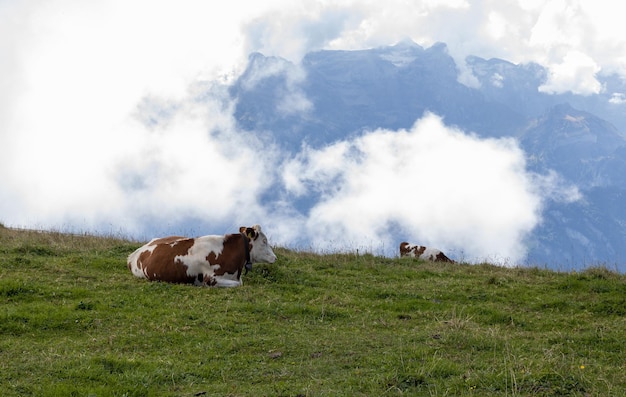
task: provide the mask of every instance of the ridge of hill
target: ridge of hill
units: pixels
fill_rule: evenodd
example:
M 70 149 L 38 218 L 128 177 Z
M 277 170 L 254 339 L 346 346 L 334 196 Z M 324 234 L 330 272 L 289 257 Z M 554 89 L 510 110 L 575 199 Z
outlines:
M 421 262 L 411 258 L 391 258 L 352 254 L 322 255 L 276 248 L 277 263 L 257 266 L 244 277 L 244 286 L 232 289 L 211 289 L 151 282 L 134 278 L 125 265 L 126 256 L 141 244 L 121 238 L 16 230 L 0 227 L 0 388 L 5 396 L 122 395 L 130 396 L 255 395 L 307 396 L 312 395 L 441 395 L 476 396 L 526 395 L 545 396 L 623 396 L 626 392 L 626 374 L 623 370 L 623 353 L 626 349 L 626 276 L 598 267 L 579 272 L 561 272 L 537 268 L 507 268 L 490 265 L 445 264 Z

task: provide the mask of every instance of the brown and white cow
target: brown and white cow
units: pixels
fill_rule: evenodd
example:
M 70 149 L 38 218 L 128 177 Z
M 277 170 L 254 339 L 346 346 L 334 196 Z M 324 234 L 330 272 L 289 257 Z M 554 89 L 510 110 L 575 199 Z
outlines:
M 402 242 L 400 245 L 400 257 L 415 257 L 424 260 L 439 262 L 447 262 L 454 263 L 454 261 L 449 258 L 441 251 L 437 249 L 433 248 L 428 248 L 424 246 L 416 245 L 411 245 L 407 242 Z
M 174 236 L 154 239 L 130 254 L 128 258 L 128 268 L 135 276 L 146 279 L 177 283 L 186 283 L 202 286 L 233 287 L 242 285 L 241 277 L 242 269 L 246 267 L 246 272 L 252 267 L 252 263 L 274 263 L 276 259 L 275 255 L 259 225 L 251 227 L 240 227 L 240 233 L 223 235 L 210 235 L 194 238 Z

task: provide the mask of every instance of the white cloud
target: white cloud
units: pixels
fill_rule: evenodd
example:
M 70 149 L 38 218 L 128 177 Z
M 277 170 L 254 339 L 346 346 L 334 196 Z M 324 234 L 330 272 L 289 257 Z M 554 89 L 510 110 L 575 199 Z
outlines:
M 283 92 L 278 93 L 281 98 L 276 110 L 283 115 L 290 115 L 298 113 L 305 113 L 311 110 L 313 106 L 301 88 L 301 84 L 306 78 L 306 74 L 299 65 L 296 65 L 282 58 L 274 57 L 251 57 L 246 73 L 241 79 L 241 85 L 244 90 L 250 90 L 256 87 L 259 82 L 264 81 L 270 77 L 282 76 L 285 80 Z
M 221 104 L 197 103 L 193 91 L 198 81 L 215 81 L 225 72 L 236 69 L 243 56 L 239 19 L 241 12 L 235 8 L 216 12 L 214 7 L 193 1 L 169 2 L 144 2 L 98 1 L 87 3 L 69 0 L 46 2 L 3 2 L 0 26 L 0 47 L 4 52 L 0 69 L 1 103 L 0 116 L 0 221 L 13 225 L 64 226 L 71 224 L 79 228 L 97 228 L 104 224 L 115 224 L 130 232 L 141 230 L 147 215 L 174 223 L 173 214 L 180 218 L 194 214 L 206 219 L 223 219 L 233 215 L 233 208 L 245 205 L 249 213 L 260 214 L 256 198 L 263 180 L 264 162 L 255 164 L 259 154 L 253 140 L 232 131 L 230 108 Z M 216 130 L 227 131 L 232 135 L 226 140 L 209 134 Z M 125 188 L 133 184 L 143 184 L 143 190 L 130 192 Z M 137 114 L 144 122 L 152 117 L 155 126 L 137 123 Z
M 571 52 L 564 57 L 562 63 L 553 65 L 549 73 L 548 80 L 545 84 L 539 87 L 539 91 L 549 93 L 559 93 L 569 91 L 575 94 L 587 95 L 600 93 L 602 89 L 602 85 L 597 81 L 595 75 L 600 71 L 600 67 L 588 56 L 579 52 Z
M 550 200 L 555 202 L 570 203 L 578 201 L 582 199 L 582 195 L 577 187 L 566 182 L 563 177 L 551 169 L 546 175 L 531 175 L 534 187 L 534 191 L 540 194 L 543 200 Z
M 609 102 L 615 105 L 621 105 L 626 103 L 626 94 L 622 93 L 613 93 L 610 99 L 609 98 Z
M 286 185 L 296 194 L 321 193 L 321 199 L 311 211 L 304 228 L 314 245 L 323 249 L 386 246 L 392 249 L 391 254 L 396 254 L 397 236 L 402 234 L 408 241 L 462 252 L 467 260 L 502 258 L 515 262 L 525 255 L 524 238 L 538 222 L 542 198 L 525 169 L 524 155 L 513 139 L 482 140 L 446 126 L 437 116 L 429 115 L 417 122 L 411 130 L 392 131 L 376 130 L 352 141 L 343 141 L 320 150 L 308 150 L 287 164 L 283 176 Z
M 268 218 L 257 199 L 273 182 L 274 175 L 270 167 L 276 157 L 272 148 L 261 144 L 254 136 L 237 131 L 221 102 L 206 98 L 201 102 L 189 100 L 178 103 L 167 119 L 146 124 L 140 119 L 130 120 L 109 131 L 99 131 L 101 135 L 74 136 L 65 134 L 24 134 L 25 139 L 16 139 L 12 149 L 17 153 L 28 153 L 32 155 L 13 158 L 12 163 L 18 171 L 5 177 L 3 186 L 17 197 L 16 210 L 3 212 L 3 221 L 15 225 L 35 224 L 50 227 L 72 224 L 80 228 L 94 229 L 115 225 L 129 233 L 142 235 L 155 232 L 145 229 L 159 222 L 163 230 L 189 219 L 196 219 L 203 223 L 243 222 L 251 218 L 261 220 Z M 89 123 L 77 127 L 89 128 Z
M 504 77 L 500 74 L 498 73 L 496 73 L 492 76 L 491 81 L 491 82 L 493 86 L 498 88 L 502 88 L 503 86 Z

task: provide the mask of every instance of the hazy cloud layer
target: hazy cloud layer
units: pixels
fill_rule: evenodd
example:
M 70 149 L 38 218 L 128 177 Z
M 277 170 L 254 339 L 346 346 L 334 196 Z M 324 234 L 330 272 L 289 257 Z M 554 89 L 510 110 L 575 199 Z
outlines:
M 536 61 L 550 68 L 550 79 L 542 89 L 547 92 L 570 91 L 583 94 L 601 91 L 593 75 L 599 71 L 615 71 L 626 77 L 626 51 L 621 21 L 611 2 L 555 0 L 399 1 L 316 1 L 304 5 L 288 1 L 232 1 L 227 4 L 183 0 L 178 2 L 105 0 L 85 2 L 70 0 L 20 2 L 0 1 L 0 222 L 13 226 L 65 228 L 94 231 L 119 230 L 142 239 L 164 232 L 181 233 L 183 225 L 197 224 L 197 232 L 228 233 L 241 224 L 256 222 L 271 226 L 269 233 L 276 241 L 295 244 L 307 239 L 315 246 L 349 248 L 367 241 L 364 245 L 391 244 L 390 232 L 400 229 L 410 238 L 463 252 L 465 256 L 500 256 L 516 260 L 524 254 L 523 238 L 540 219 L 541 202 L 546 198 L 573 199 L 577 191 L 562 187 L 555 176 L 543 178 L 525 173 L 523 155 L 512 141 L 483 141 L 443 125 L 436 116 L 428 116 L 409 131 L 378 131 L 316 151 L 305 149 L 294 157 L 280 152 L 253 134 L 237 130 L 225 87 L 242 72 L 249 52 L 258 51 L 297 62 L 307 51 L 321 49 L 357 49 L 391 44 L 408 37 L 425 47 L 442 40 L 460 64 L 466 54 L 509 59 L 518 62 Z M 296 84 L 305 76 L 296 76 L 280 112 L 308 112 L 311 104 Z M 320 199 L 309 213 L 299 213 L 290 202 L 311 194 Z M 459 79 L 471 85 L 476 82 L 466 71 Z M 622 93 L 614 93 L 615 104 L 623 104 Z

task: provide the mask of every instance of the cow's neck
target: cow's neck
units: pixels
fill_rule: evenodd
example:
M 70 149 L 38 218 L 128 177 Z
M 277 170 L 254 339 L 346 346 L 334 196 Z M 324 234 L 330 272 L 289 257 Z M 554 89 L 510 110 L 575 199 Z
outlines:
M 248 237 L 243 233 L 241 233 L 243 240 L 244 244 L 246 261 L 245 266 L 245 273 L 243 274 L 247 274 L 248 271 L 252 269 L 252 264 L 250 256 L 249 241 Z

